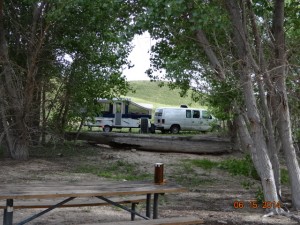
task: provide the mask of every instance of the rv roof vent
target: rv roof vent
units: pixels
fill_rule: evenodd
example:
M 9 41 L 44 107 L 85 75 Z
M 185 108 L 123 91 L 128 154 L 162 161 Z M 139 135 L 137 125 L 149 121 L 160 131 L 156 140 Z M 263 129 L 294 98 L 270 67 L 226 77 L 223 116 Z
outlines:
M 181 108 L 188 108 L 188 106 L 186 105 L 180 105 Z

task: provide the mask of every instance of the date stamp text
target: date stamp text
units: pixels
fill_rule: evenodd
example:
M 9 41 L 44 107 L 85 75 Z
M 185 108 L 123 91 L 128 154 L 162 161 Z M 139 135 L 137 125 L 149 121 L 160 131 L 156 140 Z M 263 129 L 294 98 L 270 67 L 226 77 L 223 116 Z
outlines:
M 261 208 L 266 209 L 277 208 L 281 208 L 280 202 L 264 201 L 261 203 L 257 202 L 259 201 L 252 200 L 254 201 L 234 201 L 233 206 L 236 209 L 242 209 L 246 207 L 249 207 L 253 209 Z

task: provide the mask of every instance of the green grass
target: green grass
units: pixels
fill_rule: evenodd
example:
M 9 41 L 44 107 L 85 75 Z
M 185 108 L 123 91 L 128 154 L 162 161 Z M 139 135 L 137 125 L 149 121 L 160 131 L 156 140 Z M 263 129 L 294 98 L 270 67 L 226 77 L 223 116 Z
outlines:
M 138 169 L 139 168 L 137 164 L 133 164 L 126 161 L 120 160 L 118 160 L 114 162 L 110 162 L 109 164 L 95 165 L 82 165 L 76 168 L 74 172 L 83 173 L 88 173 L 93 174 L 98 176 L 115 180 L 146 180 L 154 177 L 153 176 L 153 175 L 146 173 L 143 172 Z
M 260 179 L 257 173 L 256 169 L 255 169 L 250 156 L 248 155 L 247 155 L 242 159 L 228 159 L 221 162 L 218 167 L 227 171 L 231 174 L 234 175 L 242 175 L 246 177 L 252 178 L 258 180 Z
M 228 159 L 218 162 L 213 161 L 206 159 L 200 159 L 184 160 L 183 163 L 188 170 L 191 171 L 193 167 L 197 167 L 201 168 L 205 170 L 210 170 L 214 168 L 224 170 L 235 176 L 239 175 L 242 176 L 256 180 L 260 180 L 259 176 L 253 164 L 250 156 L 249 155 L 245 155 L 242 159 L 233 159 L 235 158 Z M 289 180 L 288 171 L 285 169 L 281 169 L 281 183 L 286 185 L 289 184 Z M 243 181 L 243 186 L 251 186 L 252 182 L 249 183 L 248 179 L 247 182 Z
M 152 104 L 154 109 L 158 107 L 164 107 L 162 106 L 169 107 L 174 106 L 178 107 L 183 104 L 188 105 L 189 107 L 204 108 L 201 105 L 192 101 L 190 96 L 192 91 L 188 91 L 188 96 L 184 97 L 180 97 L 180 90 L 178 89 L 170 90 L 168 86 L 164 85 L 163 87 L 159 87 L 159 82 L 143 81 L 129 81 L 130 85 L 136 91 L 127 93 L 126 97 L 130 98 L 132 101 L 142 103 Z
M 47 158 L 68 157 L 76 157 L 81 156 L 81 158 L 87 156 L 92 156 L 98 154 L 99 150 L 99 149 L 91 147 L 87 147 L 84 143 L 83 145 L 80 141 L 75 142 L 71 141 L 66 141 L 63 143 L 58 143 L 57 145 L 51 144 L 43 146 L 33 147 L 31 148 L 29 152 L 31 157 L 40 158 Z
M 280 171 L 281 175 L 281 183 L 286 185 L 289 184 L 290 180 L 289 182 L 289 177 L 287 169 L 283 169 L 283 167 Z
M 189 188 L 195 187 L 201 185 L 208 185 L 212 184 L 216 181 L 213 179 L 208 175 L 203 175 L 199 176 L 196 171 L 193 165 L 194 164 L 187 160 L 185 160 L 175 167 L 177 168 L 176 169 L 173 174 L 170 178 L 176 181 L 176 183 L 183 185 L 186 187 L 191 187 Z
M 202 168 L 206 170 L 209 170 L 218 166 L 219 164 L 218 162 L 214 162 L 210 160 L 206 159 L 201 159 L 203 160 L 190 160 L 190 163 L 195 166 L 198 167 Z
M 210 170 L 214 168 L 221 169 L 226 171 L 233 175 L 240 175 L 258 180 L 259 180 L 259 177 L 255 169 L 251 160 L 251 158 L 249 155 L 245 155 L 245 157 L 241 159 L 227 159 L 219 162 L 215 162 L 207 159 L 201 159 L 185 160 L 184 163 L 189 164 L 193 166 L 199 167 L 206 170 Z

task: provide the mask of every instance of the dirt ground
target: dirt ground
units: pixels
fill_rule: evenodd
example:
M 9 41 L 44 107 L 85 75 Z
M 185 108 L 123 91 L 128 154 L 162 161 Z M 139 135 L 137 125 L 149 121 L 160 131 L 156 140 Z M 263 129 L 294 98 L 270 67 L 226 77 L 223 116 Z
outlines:
M 48 181 L 75 181 L 86 182 L 105 179 L 95 175 L 84 173 L 79 173 L 74 169 L 83 163 L 94 165 L 100 165 L 114 162 L 117 160 L 124 160 L 130 163 L 136 163 L 140 170 L 150 173 L 154 172 L 154 164 L 159 162 L 164 163 L 165 171 L 165 179 L 170 180 L 174 180 L 174 174 L 178 172 L 180 162 L 185 159 L 208 159 L 216 161 L 226 159 L 232 157 L 240 157 L 241 153 L 236 153 L 221 155 L 202 155 L 171 153 L 146 152 L 133 149 L 115 149 L 104 146 L 91 146 L 87 144 L 82 144 L 76 148 L 76 154 L 72 156 L 64 153 L 60 153 L 59 146 L 53 147 L 53 152 L 44 156 L 40 151 L 38 155 L 34 153 L 30 160 L 23 162 L 0 158 L 0 179 L 2 184 L 9 184 L 26 183 L 33 186 L 35 182 Z M 284 225 L 297 224 L 296 222 L 284 216 L 263 217 L 267 213 L 262 209 L 261 205 L 256 209 L 250 208 L 249 201 L 255 199 L 255 194 L 253 190 L 247 190 L 241 183 L 245 178 L 237 176 L 233 176 L 223 170 L 217 169 L 205 170 L 198 168 L 194 168 L 197 178 L 204 181 L 196 185 L 187 185 L 189 191 L 185 193 L 173 194 L 166 195 L 161 199 L 159 207 L 159 217 L 168 217 L 192 215 L 202 218 L 206 224 L 216 225 L 219 224 L 280 224 Z M 110 221 L 130 220 L 130 214 L 112 207 L 83 207 L 79 208 L 56 209 L 29 223 L 37 225 L 74 224 L 98 223 Z M 35 212 L 39 212 L 39 209 L 22 209 L 14 211 L 14 222 L 17 222 Z M 234 209 L 234 201 L 241 201 L 245 203 L 244 209 Z M 92 149 L 93 154 L 80 154 L 87 149 Z M 284 189 L 284 196 L 289 196 L 289 192 L 287 188 Z M 183 169 L 180 174 L 183 177 L 188 175 Z M 144 210 L 143 204 L 137 209 L 143 212 Z M 2 210 L 0 213 L 0 220 L 3 216 Z

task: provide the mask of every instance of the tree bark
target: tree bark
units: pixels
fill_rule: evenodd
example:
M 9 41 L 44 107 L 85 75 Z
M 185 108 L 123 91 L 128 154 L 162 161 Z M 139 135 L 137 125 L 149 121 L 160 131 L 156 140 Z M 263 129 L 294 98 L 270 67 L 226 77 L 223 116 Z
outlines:
M 251 81 L 249 61 L 253 62 L 253 57 L 248 55 L 246 43 L 247 39 L 243 27 L 246 25 L 242 23 L 242 16 L 238 18 L 239 12 L 236 7 L 237 3 L 233 1 L 230 3 L 226 3 L 232 18 L 233 24 L 236 29 L 235 32 L 235 38 L 237 42 L 236 48 L 238 53 L 241 71 L 240 72 L 240 82 L 243 88 L 244 96 L 248 111 L 248 118 L 250 121 L 250 128 L 252 136 L 248 132 L 245 124 L 241 120 L 242 116 L 240 113 L 237 119 L 239 126 L 239 136 L 242 146 L 243 146 L 250 150 L 254 164 L 260 176 L 263 187 L 265 199 L 278 202 L 277 189 L 277 185 L 279 188 L 279 182 L 275 181 L 272 164 L 268 154 L 268 149 L 264 139 L 263 128 L 260 119 L 256 104 L 256 100 L 254 96 L 254 90 Z M 205 51 L 213 67 L 218 73 L 219 79 L 224 80 L 225 76 L 220 64 L 209 43 L 204 34 L 201 30 L 197 30 L 197 39 Z M 272 209 L 278 213 L 279 209 Z M 274 161 L 276 162 L 276 158 L 273 156 Z M 279 177 L 277 172 L 276 175 Z
M 8 47 L 7 42 L 5 38 L 4 19 L 4 12 L 3 14 L 4 6 L 4 1 L 0 0 L 0 60 L 2 68 L 1 73 L 1 77 L 0 88 L 5 93 L 3 96 L 4 104 L 0 104 L 1 118 L 2 118 L 1 122 L 4 129 L 7 147 L 9 151 L 12 158 L 21 160 L 28 159 L 29 154 L 28 149 L 28 132 L 24 122 L 24 116 L 22 108 L 23 105 L 22 102 L 23 99 L 16 85 L 18 78 L 9 60 Z
M 41 100 L 42 98 L 41 103 L 41 109 L 42 119 L 41 124 L 42 122 L 41 129 L 41 144 L 44 145 L 46 144 L 46 119 L 47 121 L 46 112 L 46 97 L 45 82 L 42 82 L 42 87 L 41 96 L 42 94 Z
M 247 115 L 249 119 L 250 123 L 250 133 L 253 140 L 254 148 L 252 148 L 252 152 L 255 166 L 260 176 L 263 187 L 264 193 L 265 201 L 273 201 L 278 202 L 279 200 L 277 195 L 277 191 L 273 169 L 268 153 L 266 142 L 265 142 L 263 129 L 260 118 L 257 108 L 255 96 L 254 91 L 251 80 L 250 73 L 242 68 L 240 74 L 241 85 L 244 85 L 243 90 L 245 102 L 247 110 Z M 273 210 L 278 211 L 274 207 Z
M 234 117 L 231 122 L 230 120 L 227 121 L 228 133 L 230 136 L 233 149 L 233 150 L 238 151 L 243 151 L 245 153 L 249 153 L 246 146 L 244 146 L 239 137 L 238 125 L 237 120 L 238 115 L 234 115 Z
M 220 137 L 208 135 L 192 136 L 168 136 L 154 135 L 140 134 L 120 133 L 88 132 L 66 132 L 64 137 L 68 140 L 85 140 L 93 143 L 110 145 L 114 147 L 117 147 L 142 150 L 164 152 L 178 152 L 183 153 L 206 154 L 216 154 L 227 153 L 232 151 L 232 145 L 228 137 Z
M 201 30 L 197 30 L 196 33 L 196 37 L 199 44 L 201 45 L 205 52 L 209 60 L 212 67 L 216 72 L 220 80 L 223 81 L 225 80 L 225 72 L 220 63 L 208 40 L 207 39 L 205 33 Z
M 252 57 L 250 55 L 247 37 L 247 33 L 243 18 L 242 11 L 236 0 L 226 0 L 226 6 L 230 16 L 233 27 L 233 33 L 236 52 L 239 65 L 239 78 L 242 89 L 247 110 L 247 116 L 250 122 L 249 127 L 253 145 L 252 152 L 252 156 L 254 160 L 254 164 L 261 179 L 265 200 L 266 201 L 273 201 L 278 202 L 277 190 L 272 166 L 268 153 L 266 142 L 265 143 L 263 128 L 260 116 L 258 110 L 253 86 L 251 78 L 252 71 L 251 70 L 251 65 Z M 278 209 L 272 208 L 274 212 L 278 213 Z
M 252 29 L 256 51 L 255 52 L 258 63 L 254 62 L 253 56 L 251 62 L 255 72 L 256 72 L 256 81 L 258 85 L 261 106 L 264 117 L 265 125 L 266 123 L 267 141 L 268 151 L 274 172 L 275 180 L 276 185 L 278 194 L 281 195 L 280 167 L 278 156 L 278 149 L 276 145 L 275 133 L 274 128 L 272 121 L 271 113 L 268 106 L 268 102 L 265 93 L 266 91 L 264 87 L 264 80 L 267 87 L 268 92 L 272 92 L 273 89 L 271 84 L 270 77 L 267 67 L 264 54 L 263 55 L 264 50 L 260 36 L 259 30 L 257 27 L 256 19 L 252 7 L 252 1 L 247 0 L 248 9 L 249 13 L 250 21 Z
M 276 65 L 274 72 L 274 83 L 276 90 L 276 103 L 278 111 L 278 130 L 280 138 L 285 155 L 290 179 L 291 183 L 292 197 L 293 205 L 297 210 L 300 209 L 300 170 L 293 142 L 291 127 L 290 117 L 287 94 L 286 87 L 286 51 L 285 47 L 284 26 L 284 0 L 275 0 L 274 8 L 273 29 L 275 58 L 274 65 Z

